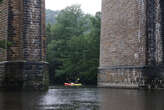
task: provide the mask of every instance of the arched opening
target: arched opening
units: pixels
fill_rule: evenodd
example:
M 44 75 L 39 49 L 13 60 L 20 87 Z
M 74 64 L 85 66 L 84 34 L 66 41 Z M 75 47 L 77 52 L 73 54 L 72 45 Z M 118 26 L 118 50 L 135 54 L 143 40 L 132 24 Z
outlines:
M 99 61 L 99 46 L 100 30 L 101 12 L 100 14 L 101 8 L 101 0 L 92 0 L 88 1 L 80 0 L 76 1 L 72 0 L 68 1 L 66 0 L 56 1 L 52 2 L 52 0 L 47 0 L 46 7 L 50 10 L 46 10 L 46 22 L 47 28 L 46 26 L 47 42 L 47 60 L 50 64 L 49 68 L 50 72 L 50 79 L 52 84 L 55 83 L 63 84 L 65 82 L 76 82 L 79 78 L 81 83 L 88 84 L 96 84 L 97 82 L 97 76 Z M 51 7 L 51 4 L 53 4 L 53 7 Z M 96 8 L 95 6 L 100 5 Z M 59 8 L 54 8 L 55 6 Z M 91 4 L 94 2 L 94 5 Z M 62 6 L 65 5 L 65 7 Z

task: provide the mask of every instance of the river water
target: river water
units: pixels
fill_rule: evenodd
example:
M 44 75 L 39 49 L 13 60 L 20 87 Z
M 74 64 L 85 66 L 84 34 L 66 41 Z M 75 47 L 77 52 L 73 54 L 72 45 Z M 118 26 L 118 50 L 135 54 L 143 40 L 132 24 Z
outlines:
M 89 88 L 78 88 L 58 87 L 53 87 L 53 89 L 49 89 L 48 91 L 44 92 L 18 92 L 14 91 L 4 92 L 0 92 L 0 110 L 164 110 L 164 91 L 162 90 L 155 90 L 151 91 L 145 90 L 133 90 L 123 89 L 125 90 L 119 89 L 103 89 L 91 87 Z

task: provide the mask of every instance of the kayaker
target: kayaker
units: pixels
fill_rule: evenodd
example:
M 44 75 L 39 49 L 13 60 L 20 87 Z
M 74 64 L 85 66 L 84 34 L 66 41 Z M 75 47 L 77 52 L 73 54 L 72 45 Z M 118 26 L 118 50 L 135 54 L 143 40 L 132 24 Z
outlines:
M 76 79 L 75 83 L 79 83 L 80 79 L 81 78 L 77 78 L 77 81 Z

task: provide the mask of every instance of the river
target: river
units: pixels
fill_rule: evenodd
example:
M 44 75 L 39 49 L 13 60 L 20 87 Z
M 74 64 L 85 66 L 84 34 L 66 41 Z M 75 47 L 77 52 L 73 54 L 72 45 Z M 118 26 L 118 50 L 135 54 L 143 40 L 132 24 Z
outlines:
M 80 88 L 57 87 L 56 87 L 54 87 L 45 92 L 28 92 L 30 91 L 22 92 L 11 91 L 5 92 L 0 92 L 0 110 L 164 110 L 164 91 L 162 90 L 139 90 L 117 89 L 108 89 L 92 87 Z

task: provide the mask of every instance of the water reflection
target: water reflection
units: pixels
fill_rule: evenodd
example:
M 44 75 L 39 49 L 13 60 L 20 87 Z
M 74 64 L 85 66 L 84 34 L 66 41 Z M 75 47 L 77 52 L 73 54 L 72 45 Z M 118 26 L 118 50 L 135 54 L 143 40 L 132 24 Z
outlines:
M 19 92 L 12 91 L 8 92 L 0 92 L 0 110 L 40 110 L 36 108 L 38 107 L 37 105 L 42 101 L 40 100 L 42 96 L 43 97 L 45 93 L 39 92 L 40 93 L 34 92 Z
M 130 90 L 106 89 L 102 89 L 100 90 L 101 102 L 101 110 L 164 110 L 164 104 L 163 100 L 164 96 L 164 91 L 158 90 L 154 91 L 136 90 Z
M 163 103 L 164 95 L 164 91 L 162 90 L 151 91 L 137 90 L 131 90 L 109 89 L 87 88 L 68 88 L 60 87 L 58 88 L 50 89 L 46 92 L 12 92 L 14 91 L 6 92 L 0 92 L 0 110 L 164 110 L 164 101 Z
M 42 102 L 41 104 L 45 109 L 49 109 L 51 108 L 53 110 L 53 109 L 68 110 L 78 110 L 76 109 L 85 110 L 98 110 L 98 95 L 96 88 L 88 89 L 90 88 L 63 88 L 61 89 L 53 89 L 48 91 L 46 95 L 42 98 Z
M 46 92 L 11 92 L 13 91 L 7 92 L 0 92 L 0 110 L 99 110 L 97 90 L 96 88 L 90 88 L 92 89 L 86 88 L 60 88 L 56 89 L 50 89 Z

